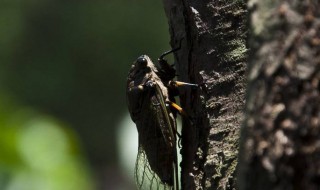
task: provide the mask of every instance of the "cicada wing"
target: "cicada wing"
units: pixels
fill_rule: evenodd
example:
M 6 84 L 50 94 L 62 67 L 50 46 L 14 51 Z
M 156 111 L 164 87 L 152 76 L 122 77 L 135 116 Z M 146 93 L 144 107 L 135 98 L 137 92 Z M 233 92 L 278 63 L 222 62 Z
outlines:
M 154 110 L 157 114 L 157 120 L 160 126 L 161 131 L 163 135 L 163 137 L 166 143 L 170 146 L 175 146 L 176 138 L 175 134 L 176 128 L 176 122 L 174 117 L 172 113 L 169 113 L 168 109 L 166 105 L 162 91 L 158 84 L 156 84 L 155 87 L 156 92 L 154 97 L 152 97 L 152 105 Z
M 159 85 L 156 85 L 156 99 L 159 103 L 160 106 L 154 106 L 158 116 L 157 119 L 158 119 L 158 123 L 160 123 L 160 128 L 163 135 L 163 137 L 165 141 L 168 146 L 172 147 L 173 162 L 172 162 L 174 181 L 173 183 L 174 189 L 179 189 L 178 168 L 177 152 L 176 141 L 176 136 L 177 126 L 176 121 L 174 116 L 171 112 L 167 107 L 162 91 Z
M 173 186 L 170 185 L 162 182 L 160 178 L 156 173 L 151 167 L 148 160 L 146 153 L 142 146 L 139 145 L 138 153 L 135 168 L 135 179 L 137 186 L 139 190 L 173 190 Z
M 138 188 L 147 190 L 154 189 L 169 190 L 178 189 L 178 187 L 176 141 L 174 130 L 175 126 L 176 126 L 175 119 L 172 114 L 165 105 L 165 101 L 160 87 L 156 84 L 154 93 L 150 94 L 149 98 L 150 102 L 148 105 L 148 109 L 144 115 L 144 119 L 140 120 L 136 122 L 139 133 L 139 147 L 135 170 L 135 177 Z

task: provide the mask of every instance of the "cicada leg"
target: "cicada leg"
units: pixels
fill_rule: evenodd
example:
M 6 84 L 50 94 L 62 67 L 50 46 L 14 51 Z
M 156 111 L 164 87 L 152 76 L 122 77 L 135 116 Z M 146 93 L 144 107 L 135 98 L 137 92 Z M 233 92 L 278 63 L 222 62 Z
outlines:
M 173 108 L 178 111 L 179 114 L 183 116 L 187 116 L 187 114 L 185 112 L 180 106 L 173 102 L 168 102 L 169 105 Z
M 190 117 L 184 110 L 184 109 L 180 107 L 180 106 L 173 102 L 167 102 L 173 109 L 177 110 L 180 115 L 184 118 L 188 119 L 191 124 L 193 125 L 194 123 L 194 118 Z
M 164 53 L 158 58 L 158 61 L 160 68 L 159 74 L 161 79 L 162 79 L 164 83 L 166 83 L 171 80 L 176 76 L 176 71 L 174 67 L 174 64 L 170 65 L 164 58 L 166 56 L 171 53 L 175 52 L 181 49 L 181 46 L 183 38 L 182 38 L 179 43 L 179 45 L 178 47 Z
M 172 89 L 172 87 L 178 88 L 176 87 L 191 87 L 192 89 L 196 89 L 200 86 L 197 84 L 190 83 L 178 81 L 169 81 L 169 85 Z

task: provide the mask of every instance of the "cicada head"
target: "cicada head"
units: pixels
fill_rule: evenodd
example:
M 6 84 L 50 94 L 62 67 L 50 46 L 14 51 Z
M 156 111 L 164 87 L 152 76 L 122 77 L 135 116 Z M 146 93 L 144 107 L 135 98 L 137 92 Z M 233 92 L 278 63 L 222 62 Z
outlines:
M 142 72 L 147 73 L 153 71 L 157 70 L 156 69 L 155 65 L 154 64 L 151 60 L 147 55 L 143 55 L 139 56 L 133 64 L 131 68 L 131 70 L 134 70 L 136 72 Z
M 139 56 L 135 62 L 135 66 L 138 68 L 139 66 L 139 68 L 143 68 L 147 67 L 148 63 L 150 64 L 151 60 L 150 59 L 147 55 L 143 55 Z
M 129 72 L 128 79 L 128 83 L 134 83 L 134 86 L 140 85 L 146 82 L 149 78 L 153 78 L 153 77 L 157 71 L 157 69 L 156 67 L 151 60 L 147 55 L 140 55 L 133 64 Z M 133 84 L 132 84 L 128 86 L 131 86 L 131 88 Z

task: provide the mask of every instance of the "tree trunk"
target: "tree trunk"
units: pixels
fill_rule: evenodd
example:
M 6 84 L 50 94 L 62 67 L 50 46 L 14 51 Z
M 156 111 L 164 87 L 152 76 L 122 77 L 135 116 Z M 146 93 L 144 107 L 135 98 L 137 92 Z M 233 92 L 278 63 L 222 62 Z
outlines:
M 191 118 L 192 123 L 187 119 L 183 119 L 182 140 L 182 161 L 181 165 L 182 171 L 181 175 L 182 189 L 235 189 L 235 172 L 237 161 L 239 133 L 242 120 L 242 113 L 244 102 L 246 59 L 246 22 L 246 2 L 242 0 L 233 1 L 211 0 L 207 1 L 189 0 L 164 0 L 165 11 L 168 18 L 172 48 L 177 47 L 182 38 L 182 49 L 175 54 L 175 58 L 178 76 L 178 80 L 188 82 L 200 84 L 201 88 L 195 91 L 184 89 L 180 96 L 181 104 Z
M 306 189 L 311 190 L 320 188 L 320 82 L 320 5 L 318 0 L 304 0 L 262 1 L 250 0 L 248 6 L 252 9 L 251 20 L 251 36 L 249 44 L 251 50 L 249 58 L 249 76 L 246 109 L 246 118 L 242 134 L 243 139 L 241 143 L 239 177 L 240 189 L 266 190 L 275 189 Z

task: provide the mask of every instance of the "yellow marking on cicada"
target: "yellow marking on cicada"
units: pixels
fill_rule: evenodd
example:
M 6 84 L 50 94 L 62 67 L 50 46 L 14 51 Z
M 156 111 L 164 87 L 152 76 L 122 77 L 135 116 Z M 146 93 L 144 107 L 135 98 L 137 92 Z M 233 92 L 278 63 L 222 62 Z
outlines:
M 196 84 L 189 83 L 178 81 L 171 81 L 170 83 L 177 87 L 184 86 L 188 86 L 195 87 L 195 88 L 199 86 Z
M 184 112 L 182 108 L 178 105 L 172 102 L 170 102 L 170 105 L 177 110 L 180 114 L 184 114 Z

